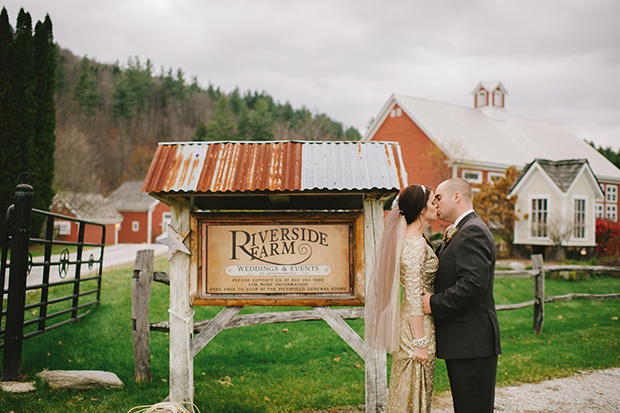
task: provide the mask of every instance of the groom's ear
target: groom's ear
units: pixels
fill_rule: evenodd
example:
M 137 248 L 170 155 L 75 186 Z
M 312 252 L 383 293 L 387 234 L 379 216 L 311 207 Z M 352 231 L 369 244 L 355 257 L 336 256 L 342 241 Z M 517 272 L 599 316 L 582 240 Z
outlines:
M 454 195 L 455 203 L 459 203 L 460 202 L 462 197 L 461 198 L 461 193 L 457 191 L 457 192 L 454 193 Z

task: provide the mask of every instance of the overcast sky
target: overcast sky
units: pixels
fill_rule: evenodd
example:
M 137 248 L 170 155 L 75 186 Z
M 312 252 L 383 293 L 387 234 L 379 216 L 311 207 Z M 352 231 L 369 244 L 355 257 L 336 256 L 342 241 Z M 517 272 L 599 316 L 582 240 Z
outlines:
M 303 106 L 364 132 L 371 119 L 377 115 L 392 93 L 402 94 L 469 107 L 473 106 L 472 89 L 481 81 L 500 80 L 508 91 L 506 106 L 510 114 L 564 125 L 580 137 L 620 150 L 620 0 L 417 0 L 385 2 L 361 0 L 249 0 L 245 1 L 179 0 L 3 0 L 13 27 L 21 7 L 31 13 L 34 21 L 43 20 L 47 12 L 53 21 L 55 41 L 79 56 L 85 55 L 102 63 L 126 62 L 130 56 L 151 60 L 159 76 L 161 67 L 184 70 L 187 80 L 196 75 L 200 85 L 206 88 L 210 82 L 228 93 L 238 86 L 240 90 L 265 91 L 283 104 L 288 101 L 296 108 Z

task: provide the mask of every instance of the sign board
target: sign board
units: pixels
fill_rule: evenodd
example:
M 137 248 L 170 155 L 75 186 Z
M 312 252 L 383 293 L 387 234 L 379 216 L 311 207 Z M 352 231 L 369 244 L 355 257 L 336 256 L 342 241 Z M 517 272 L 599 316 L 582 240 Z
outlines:
M 336 213 L 245 213 L 232 215 L 196 213 L 192 218 L 197 254 L 193 254 L 193 282 L 195 294 L 193 305 L 362 305 L 364 292 L 363 281 L 363 230 L 361 213 L 340 212 Z

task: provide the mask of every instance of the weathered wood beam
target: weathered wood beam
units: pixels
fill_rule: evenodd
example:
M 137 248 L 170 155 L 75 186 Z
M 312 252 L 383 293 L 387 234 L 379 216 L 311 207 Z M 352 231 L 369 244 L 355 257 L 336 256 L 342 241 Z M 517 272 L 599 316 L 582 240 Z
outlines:
M 236 315 L 222 329 L 226 329 L 264 324 L 320 320 L 321 316 L 313 310 L 300 310 L 296 311 L 277 312 Z M 342 309 L 332 309 L 338 316 L 344 319 L 355 319 L 364 318 L 364 307 L 353 307 Z M 169 321 L 163 321 L 150 324 L 150 330 L 155 331 L 169 332 Z M 194 323 L 194 333 L 198 335 L 213 319 L 199 321 Z
M 152 382 L 152 377 L 150 366 L 150 333 L 148 319 L 149 321 L 149 309 L 153 276 L 154 251 L 152 250 L 139 250 L 136 255 L 132 281 L 132 305 L 131 310 L 135 376 L 136 382 Z

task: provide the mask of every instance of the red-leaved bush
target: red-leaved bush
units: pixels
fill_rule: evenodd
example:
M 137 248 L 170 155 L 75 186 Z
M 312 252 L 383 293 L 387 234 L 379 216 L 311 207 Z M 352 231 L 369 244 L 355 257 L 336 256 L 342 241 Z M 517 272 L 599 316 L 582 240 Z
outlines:
M 620 224 L 610 220 L 598 218 L 600 219 L 596 219 L 596 243 L 597 241 L 596 254 L 599 257 L 613 257 L 618 258 L 620 251 Z

